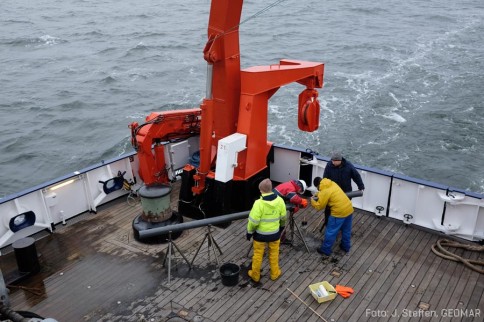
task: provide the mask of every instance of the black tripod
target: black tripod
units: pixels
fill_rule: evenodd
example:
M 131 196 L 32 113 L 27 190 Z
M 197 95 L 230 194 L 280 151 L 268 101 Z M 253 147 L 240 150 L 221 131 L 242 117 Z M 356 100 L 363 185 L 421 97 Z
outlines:
M 303 242 L 306 249 L 308 253 L 310 252 L 307 244 L 304 238 L 299 226 L 295 220 L 294 217 L 295 212 L 295 207 L 290 207 L 289 210 L 289 224 L 285 228 L 282 234 L 286 233 L 287 229 L 289 225 L 290 230 L 290 240 L 287 242 L 281 242 L 284 244 L 288 244 L 292 246 L 293 246 L 294 241 L 294 237 L 295 235 Z M 287 241 L 287 237 L 286 235 L 286 239 Z
M 207 225 L 207 232 L 192 260 L 191 264 L 192 266 L 197 256 L 205 241 L 206 239 L 208 243 L 208 259 L 210 262 L 210 250 L 212 250 L 214 254 L 217 266 L 217 267 L 220 266 L 216 250 L 217 249 L 222 256 L 222 252 L 219 246 L 214 239 L 211 233 L 211 225 Z
M 168 240 L 169 244 L 168 245 L 168 249 L 164 257 L 163 264 L 164 268 L 167 259 L 168 257 L 168 285 L 170 285 L 171 277 L 171 260 L 175 250 L 177 250 L 185 261 L 189 266 L 190 270 L 191 268 L 191 264 L 172 239 L 171 234 L 172 234 L 171 230 L 168 234 Z

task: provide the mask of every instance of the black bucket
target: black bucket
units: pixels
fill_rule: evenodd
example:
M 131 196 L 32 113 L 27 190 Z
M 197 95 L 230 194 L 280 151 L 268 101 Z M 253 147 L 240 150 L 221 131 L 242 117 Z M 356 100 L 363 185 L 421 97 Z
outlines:
M 236 264 L 232 263 L 224 263 L 220 268 L 220 272 L 222 279 L 222 284 L 226 286 L 234 286 L 238 284 L 239 280 L 240 267 Z

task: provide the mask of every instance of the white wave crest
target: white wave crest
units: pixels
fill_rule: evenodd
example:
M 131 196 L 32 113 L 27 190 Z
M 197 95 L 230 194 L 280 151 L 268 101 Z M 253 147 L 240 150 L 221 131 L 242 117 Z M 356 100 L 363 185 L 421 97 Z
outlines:
M 399 123 L 403 123 L 406 122 L 406 119 L 400 115 L 394 112 L 391 112 L 391 113 L 383 115 L 381 116 L 387 119 L 393 120 Z
M 61 42 L 61 39 L 57 37 L 54 37 L 49 35 L 45 35 L 38 38 L 44 43 L 42 44 L 49 45 L 55 45 Z

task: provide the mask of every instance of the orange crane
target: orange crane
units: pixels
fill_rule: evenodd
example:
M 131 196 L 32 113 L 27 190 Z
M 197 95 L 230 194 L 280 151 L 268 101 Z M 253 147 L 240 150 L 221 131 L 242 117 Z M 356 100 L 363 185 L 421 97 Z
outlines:
M 202 54 L 208 65 L 207 93 L 199 109 L 172 111 L 150 114 L 145 124 L 131 123 L 132 141 L 140 160 L 140 176 L 146 185 L 168 182 L 162 144 L 160 142 L 170 139 L 181 139 L 196 135 L 200 135 L 200 163 L 198 167 L 189 164 L 183 169 L 180 193 L 179 212 L 183 215 L 199 219 L 249 209 L 259 193 L 257 185 L 264 178 L 269 177 L 268 165 L 272 143 L 267 141 L 268 111 L 268 102 L 281 86 L 296 82 L 306 87 L 299 95 L 298 104 L 298 126 L 300 130 L 310 132 L 318 129 L 320 109 L 317 88 L 323 88 L 324 63 L 289 60 L 282 60 L 277 64 L 240 69 L 239 29 L 243 0 L 212 0 L 208 28 L 208 39 Z M 220 150 L 225 154 L 223 159 L 218 155 Z

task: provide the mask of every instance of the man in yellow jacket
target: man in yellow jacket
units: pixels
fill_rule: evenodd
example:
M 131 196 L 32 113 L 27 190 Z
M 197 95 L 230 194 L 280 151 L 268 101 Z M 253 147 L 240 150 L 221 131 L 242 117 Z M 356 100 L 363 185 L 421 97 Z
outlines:
M 269 252 L 270 276 L 271 280 L 276 280 L 281 275 L 281 271 L 279 267 L 279 257 L 280 235 L 286 223 L 286 206 L 283 199 L 272 191 L 272 183 L 270 179 L 264 179 L 259 185 L 259 189 L 261 193 L 260 199 L 256 200 L 249 214 L 247 229 L 247 241 L 253 237 L 253 251 L 252 266 L 248 273 L 252 280 L 256 283 L 260 281 L 260 273 L 266 244 L 268 244 Z
M 337 236 L 338 232 L 342 230 L 342 237 L 340 247 L 344 252 L 349 252 L 351 244 L 352 215 L 354 211 L 351 201 L 339 186 L 334 182 L 326 178 L 322 179 L 318 177 L 314 181 L 316 184 L 319 180 L 317 195 L 311 198 L 311 205 L 318 210 L 323 210 L 327 206 L 329 206 L 331 213 L 328 219 L 324 240 L 320 248 L 317 249 L 318 253 L 323 255 L 330 256 L 332 252 L 332 248 Z

